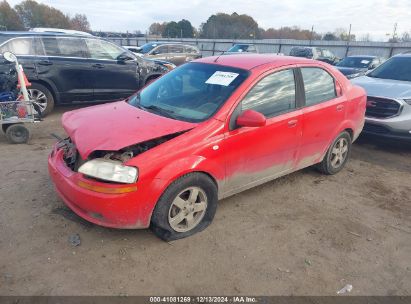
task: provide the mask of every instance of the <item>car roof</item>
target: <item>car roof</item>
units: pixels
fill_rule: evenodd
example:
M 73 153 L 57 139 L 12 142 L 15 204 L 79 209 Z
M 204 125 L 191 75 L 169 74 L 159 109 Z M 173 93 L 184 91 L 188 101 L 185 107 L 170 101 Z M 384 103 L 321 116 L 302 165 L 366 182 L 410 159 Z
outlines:
M 19 37 L 41 36 L 53 36 L 74 37 L 78 37 L 97 38 L 94 36 L 89 36 L 78 34 L 57 33 L 55 32 L 44 32 L 24 31 L 0 31 L 0 36 L 6 37 L 9 36 L 10 38 Z
M 279 67 L 281 66 L 301 63 L 314 62 L 313 60 L 308 59 L 299 57 L 283 56 L 276 55 L 272 54 L 234 54 L 232 55 L 226 55 L 206 57 L 194 61 L 197 62 L 213 64 L 216 64 L 249 70 L 250 70 L 258 66 L 271 63 L 272 64 Z
M 149 42 L 144 45 L 151 45 L 155 44 L 158 45 L 173 44 L 182 44 L 182 43 L 177 41 L 175 42 L 160 42 L 154 41 L 156 42 Z
M 347 58 L 369 58 L 371 59 L 376 58 L 379 56 L 367 55 L 354 55 L 350 56 L 347 56 Z

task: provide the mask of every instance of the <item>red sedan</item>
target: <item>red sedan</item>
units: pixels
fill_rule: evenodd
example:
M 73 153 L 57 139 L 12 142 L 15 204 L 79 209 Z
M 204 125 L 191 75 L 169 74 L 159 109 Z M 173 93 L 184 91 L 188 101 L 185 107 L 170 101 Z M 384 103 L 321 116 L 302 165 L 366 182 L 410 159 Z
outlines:
M 121 228 L 151 228 L 161 239 L 170 240 L 186 237 L 202 230 L 210 224 L 216 211 L 218 200 L 303 168 L 314 165 L 325 174 L 335 174 L 343 168 L 349 156 L 352 142 L 358 137 L 363 127 L 366 99 L 364 90 L 352 85 L 340 72 L 325 63 L 301 58 L 269 55 L 232 55 L 204 58 L 184 65 L 170 72 L 126 100 L 68 112 L 62 117 L 62 123 L 69 137 L 57 143 L 49 157 L 49 172 L 60 196 L 73 211 L 89 221 L 103 226 Z

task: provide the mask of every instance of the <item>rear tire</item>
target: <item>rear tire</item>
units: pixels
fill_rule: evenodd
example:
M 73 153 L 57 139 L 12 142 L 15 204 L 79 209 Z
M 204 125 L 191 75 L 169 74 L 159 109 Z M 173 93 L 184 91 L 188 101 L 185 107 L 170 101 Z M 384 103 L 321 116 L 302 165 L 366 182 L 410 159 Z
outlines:
M 48 88 L 41 84 L 33 82 L 31 86 L 28 89 L 30 100 L 32 100 L 37 104 L 41 111 L 41 116 L 45 116 L 52 112 L 53 109 L 55 104 L 53 95 Z
M 26 143 L 29 141 L 30 137 L 30 131 L 22 124 L 12 124 L 14 125 L 9 125 L 6 130 L 6 136 L 10 143 L 15 144 L 21 144 Z
M 190 236 L 203 230 L 212 222 L 216 211 L 218 198 L 217 193 L 217 187 L 212 179 L 206 175 L 201 173 L 190 173 L 173 182 L 164 192 L 158 201 L 152 216 L 150 229 L 162 240 L 169 241 L 176 240 Z
M 346 163 L 350 155 L 352 142 L 351 136 L 348 132 L 344 131 L 335 139 L 329 148 L 322 162 L 317 165 L 317 169 L 323 174 L 332 175 L 337 173 L 342 170 Z

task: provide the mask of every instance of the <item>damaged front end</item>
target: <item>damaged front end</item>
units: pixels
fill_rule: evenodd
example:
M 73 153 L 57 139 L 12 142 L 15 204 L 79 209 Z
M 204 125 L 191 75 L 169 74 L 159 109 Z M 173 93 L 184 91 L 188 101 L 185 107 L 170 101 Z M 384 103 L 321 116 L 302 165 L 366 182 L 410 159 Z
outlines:
M 167 135 L 129 146 L 116 151 L 104 151 L 100 150 L 94 151 L 85 159 L 82 159 L 73 142 L 70 138 L 63 139 L 58 143 L 57 148 L 64 150 L 63 157 L 64 162 L 72 171 L 82 173 L 86 178 L 107 183 L 132 184 L 136 182 L 138 178 L 138 168 L 126 165 L 129 160 L 176 137 L 187 131 Z

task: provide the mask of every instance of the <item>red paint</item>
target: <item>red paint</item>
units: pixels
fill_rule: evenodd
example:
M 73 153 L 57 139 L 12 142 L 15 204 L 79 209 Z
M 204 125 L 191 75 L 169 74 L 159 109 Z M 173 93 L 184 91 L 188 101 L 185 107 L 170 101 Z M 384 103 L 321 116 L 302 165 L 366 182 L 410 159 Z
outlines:
M 125 147 L 143 142 L 148 140 L 183 131 L 193 128 L 195 124 L 171 119 L 144 111 L 130 105 L 124 101 L 120 101 L 112 103 L 94 106 L 78 110 L 67 112 L 62 116 L 62 123 L 65 130 L 75 143 L 78 150 L 83 159 L 86 159 L 90 153 L 96 150 L 106 150 L 115 151 Z
M 158 199 L 170 183 L 186 173 L 198 171 L 205 172 L 214 178 L 218 185 L 220 198 L 246 187 L 305 167 L 321 160 L 330 144 L 339 133 L 347 129 L 351 131 L 355 139 L 361 131 L 364 121 L 366 94 L 361 88 L 353 86 L 344 76 L 331 66 L 317 61 L 282 56 L 262 55 L 232 55 L 228 56 L 202 58 L 197 61 L 213 64 L 229 65 L 250 70 L 250 75 L 211 119 L 200 124 L 192 124 L 162 117 L 134 108 L 123 102 L 101 105 L 66 113 L 63 117 L 63 124 L 67 132 L 75 143 L 81 156 L 85 158 L 95 150 L 115 151 L 134 144 L 177 132 L 188 131 L 129 160 L 126 164 L 139 168 L 139 177 L 136 183 L 137 191 L 125 194 L 101 194 L 77 186 L 79 180 L 98 186 L 108 186 L 108 184 L 88 179 L 76 172 L 71 171 L 64 163 L 61 151 L 55 149 L 49 158 L 49 171 L 59 193 L 68 206 L 81 216 L 90 221 L 103 226 L 123 228 L 143 228 L 149 226 L 152 212 Z M 238 122 L 250 126 L 229 130 L 229 120 L 236 106 L 250 89 L 254 85 L 264 76 L 277 70 L 307 65 L 322 67 L 334 76 L 338 84 L 339 96 L 332 100 L 267 119 L 250 111 L 244 112 Z M 109 187 L 120 187 L 123 185 L 109 184 Z
M 243 112 L 242 112 L 240 116 L 237 119 L 237 125 L 243 127 L 261 127 L 265 126 L 266 122 L 266 119 L 264 115 L 260 113 L 253 110 L 247 110 Z

